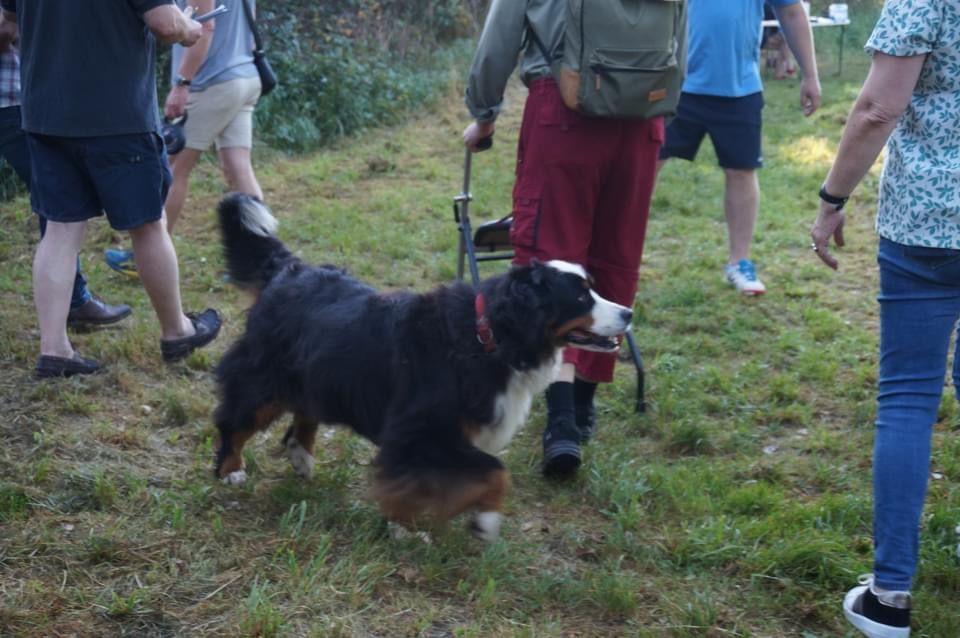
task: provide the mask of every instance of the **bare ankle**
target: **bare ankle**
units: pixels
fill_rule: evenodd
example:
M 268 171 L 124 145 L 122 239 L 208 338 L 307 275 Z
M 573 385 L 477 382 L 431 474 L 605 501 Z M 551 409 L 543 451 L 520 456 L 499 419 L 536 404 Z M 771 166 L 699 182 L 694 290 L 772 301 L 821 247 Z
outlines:
M 184 315 L 181 315 L 181 318 L 176 330 L 169 331 L 163 330 L 161 336 L 163 340 L 179 339 L 180 338 L 193 336 L 196 332 L 195 327 L 190 319 Z

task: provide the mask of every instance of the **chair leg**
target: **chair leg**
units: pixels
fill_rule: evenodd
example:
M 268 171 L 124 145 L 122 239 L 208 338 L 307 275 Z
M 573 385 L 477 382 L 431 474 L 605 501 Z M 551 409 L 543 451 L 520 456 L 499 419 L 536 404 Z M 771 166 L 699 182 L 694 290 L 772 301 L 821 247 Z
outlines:
M 636 370 L 637 380 L 637 396 L 635 408 L 637 413 L 644 413 L 646 408 L 645 399 L 645 391 L 644 387 L 645 383 L 643 363 L 632 332 L 627 331 L 625 334 L 630 354 Z

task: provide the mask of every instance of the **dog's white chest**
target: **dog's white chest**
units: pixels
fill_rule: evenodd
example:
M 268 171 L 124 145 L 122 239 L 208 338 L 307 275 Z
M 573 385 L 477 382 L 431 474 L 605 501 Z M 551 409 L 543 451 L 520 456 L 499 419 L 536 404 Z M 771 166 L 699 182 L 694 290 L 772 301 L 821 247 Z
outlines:
M 555 379 L 560 367 L 561 359 L 559 354 L 539 368 L 521 372 L 513 370 L 505 391 L 496 398 L 494 409 L 494 422 L 478 429 L 472 443 L 478 448 L 490 454 L 495 454 L 506 447 L 526 420 L 535 395 L 543 391 Z

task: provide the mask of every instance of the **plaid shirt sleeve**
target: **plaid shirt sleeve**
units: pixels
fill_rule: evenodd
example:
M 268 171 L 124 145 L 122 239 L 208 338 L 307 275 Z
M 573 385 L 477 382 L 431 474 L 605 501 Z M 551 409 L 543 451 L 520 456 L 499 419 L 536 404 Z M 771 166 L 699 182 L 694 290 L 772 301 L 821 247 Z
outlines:
M 18 105 L 20 104 L 20 66 L 18 52 L 12 48 L 8 50 L 0 53 L 0 108 L 5 108 Z

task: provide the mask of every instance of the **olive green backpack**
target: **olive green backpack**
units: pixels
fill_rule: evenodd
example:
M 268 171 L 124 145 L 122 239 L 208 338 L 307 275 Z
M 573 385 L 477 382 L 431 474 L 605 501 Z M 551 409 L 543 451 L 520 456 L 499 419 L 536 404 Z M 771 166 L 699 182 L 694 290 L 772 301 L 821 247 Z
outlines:
M 687 0 L 566 0 L 562 52 L 552 57 L 531 26 L 530 33 L 541 52 L 550 63 L 564 102 L 570 108 L 588 115 L 619 118 L 646 118 L 674 114 L 685 74 L 686 56 Z

